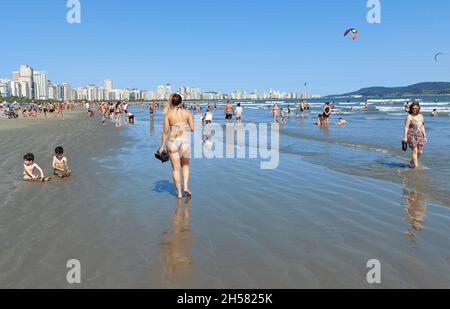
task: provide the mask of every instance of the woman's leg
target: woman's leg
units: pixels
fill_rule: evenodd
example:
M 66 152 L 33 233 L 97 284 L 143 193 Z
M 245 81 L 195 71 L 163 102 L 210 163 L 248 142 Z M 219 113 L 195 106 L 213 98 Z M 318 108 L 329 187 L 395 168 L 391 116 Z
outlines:
M 189 162 L 190 164 L 190 150 L 191 152 L 190 144 L 183 144 L 181 148 L 181 153 L 182 157 L 181 162 L 183 177 L 184 191 L 187 195 L 189 197 L 192 195 L 189 189 L 190 171 Z
M 412 151 L 412 168 L 417 168 L 418 166 L 418 148 L 414 148 Z
M 418 153 L 417 158 L 418 164 L 420 164 L 420 159 L 423 154 L 423 149 L 418 149 Z
M 177 194 L 179 199 L 183 197 L 182 193 L 181 182 L 181 174 L 180 176 L 181 168 L 181 162 L 180 157 L 178 152 L 178 148 L 174 143 L 170 142 L 168 144 L 168 152 L 169 150 L 173 171 L 173 180 L 177 190 Z
M 189 189 L 190 171 L 189 163 L 190 159 L 184 159 L 184 157 L 181 161 L 183 177 L 184 187 L 184 191 L 187 195 L 189 197 L 192 195 Z

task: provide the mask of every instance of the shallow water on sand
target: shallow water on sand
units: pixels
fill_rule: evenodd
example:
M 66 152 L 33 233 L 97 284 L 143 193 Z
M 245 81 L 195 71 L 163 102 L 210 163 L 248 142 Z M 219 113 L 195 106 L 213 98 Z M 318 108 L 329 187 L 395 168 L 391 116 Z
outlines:
M 275 170 L 261 170 L 259 160 L 218 160 L 196 159 L 192 161 L 191 189 L 195 196 L 190 200 L 177 201 L 169 163 L 162 164 L 152 157 L 160 142 L 161 114 L 150 120 L 145 111 L 135 110 L 137 125 L 116 130 L 109 124 L 103 127 L 84 121 L 85 129 L 92 130 L 90 135 L 76 134 L 68 139 L 69 134 L 59 136 L 71 153 L 75 175 L 71 180 L 46 184 L 25 184 L 8 177 L 0 182 L 2 196 L 7 196 L 0 208 L 0 287 L 69 287 L 65 280 L 67 260 L 77 258 L 82 263 L 83 288 L 185 288 L 373 288 L 366 281 L 368 259 L 379 259 L 382 265 L 382 284 L 378 287 L 401 288 L 450 287 L 450 213 L 444 199 L 439 199 L 422 190 L 431 186 L 427 170 L 415 172 L 402 170 L 406 154 L 396 151 L 397 137 L 387 137 L 387 146 L 374 136 L 370 137 L 376 144 L 351 132 L 354 127 L 330 128 L 329 133 L 312 126 L 312 119 L 306 119 L 303 126 L 299 118 L 290 118 L 281 135 L 280 166 Z M 0 148 L 10 158 L 0 166 L 16 175 L 21 162 L 15 153 L 25 151 L 25 146 L 2 135 L 12 148 Z M 267 110 L 248 111 L 247 120 L 265 121 L 271 117 Z M 343 145 L 341 142 L 370 145 L 388 152 Z M 361 173 L 350 169 L 353 164 L 368 168 Z M 384 137 L 383 130 L 367 130 Z M 38 152 L 45 153 L 47 146 L 39 147 Z M 50 139 L 43 143 L 52 145 L 57 142 Z M 432 170 L 433 166 L 425 161 L 425 165 Z

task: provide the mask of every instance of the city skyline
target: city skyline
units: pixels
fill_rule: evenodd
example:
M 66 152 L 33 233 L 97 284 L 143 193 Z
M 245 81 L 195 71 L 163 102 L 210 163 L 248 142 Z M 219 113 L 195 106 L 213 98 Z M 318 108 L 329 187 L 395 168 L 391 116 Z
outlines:
M 450 26 L 446 13 L 450 8 L 450 2 L 443 0 L 434 0 L 433 4 L 423 1 L 411 5 L 406 1 L 382 1 L 381 24 L 369 24 L 366 19 L 368 11 L 367 1 L 357 0 L 342 1 L 337 5 L 330 5 L 328 1 L 295 1 L 291 0 L 271 1 L 215 1 L 197 0 L 145 1 L 131 0 L 126 3 L 119 1 L 82 1 L 82 16 L 80 24 L 69 24 L 66 19 L 67 9 L 65 2 L 18 0 L 3 3 L 2 10 L 7 13 L 0 21 L 3 31 L 2 40 L 9 44 L 0 50 L 0 76 L 8 76 L 18 63 L 25 61 L 51 72 L 53 80 L 72 81 L 74 88 L 94 82 L 100 84 L 105 77 L 116 81 L 116 87 L 123 88 L 131 86 L 144 89 L 152 85 L 163 85 L 168 81 L 177 86 L 194 85 L 212 91 L 231 92 L 235 89 L 282 89 L 288 92 L 299 91 L 304 83 L 308 82 L 308 92 L 325 95 L 343 93 L 370 86 L 401 86 L 423 81 L 448 81 L 450 66 L 450 42 L 442 40 Z M 342 36 L 349 27 L 358 28 L 359 37 L 356 42 Z M 446 53 L 437 64 L 432 57 L 439 52 Z M 31 29 L 36 35 L 29 35 Z
M 182 85 L 176 91 L 170 83 L 154 86 L 152 90 L 148 90 L 130 87 L 125 89 L 113 88 L 114 81 L 110 79 L 103 80 L 103 87 L 92 83 L 79 87 L 74 87 L 69 83 L 55 83 L 50 80 L 48 74 L 43 71 L 37 71 L 27 64 L 22 64 L 18 71 L 13 71 L 11 75 L 12 79 L 4 78 L 0 78 L 0 96 L 5 97 L 20 97 L 32 100 L 91 101 L 105 101 L 120 100 L 125 101 L 148 100 L 167 100 L 171 92 L 179 92 L 186 100 L 223 100 L 227 99 L 242 100 L 285 99 L 294 99 L 317 98 L 321 96 L 317 94 L 309 96 L 307 92 L 284 92 L 272 89 L 260 93 L 255 88 L 253 91 L 239 90 L 234 90 L 229 93 L 225 93 L 218 91 L 203 91 L 199 88 Z

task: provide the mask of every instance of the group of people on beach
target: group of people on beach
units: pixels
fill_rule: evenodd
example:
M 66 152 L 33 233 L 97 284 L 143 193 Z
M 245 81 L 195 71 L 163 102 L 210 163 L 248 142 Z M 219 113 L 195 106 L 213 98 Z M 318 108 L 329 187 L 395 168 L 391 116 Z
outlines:
M 35 161 L 35 157 L 33 153 L 27 153 L 23 158 L 24 161 L 23 166 L 23 172 L 22 179 L 27 182 L 47 182 L 51 180 L 51 177 L 45 176 L 43 170 Z M 71 176 L 71 170 L 69 170 L 68 161 L 67 157 L 64 154 L 64 149 L 60 146 L 56 147 L 54 157 L 53 155 L 52 167 L 54 171 L 53 174 L 60 178 L 66 178 Z
M 122 116 L 123 114 L 123 119 L 125 123 L 131 124 L 135 124 L 135 117 L 133 113 L 129 109 L 129 104 L 119 101 L 114 104 L 114 103 L 103 102 L 97 107 L 102 116 L 102 124 L 105 126 L 107 119 L 115 120 L 115 127 L 122 127 Z M 94 113 L 94 109 L 91 107 L 87 107 L 87 112 L 92 118 Z
M 240 102 L 237 104 L 236 109 L 232 104 L 231 100 L 228 100 L 224 108 L 224 112 L 225 120 L 226 124 L 233 124 L 233 117 L 237 118 L 236 119 L 236 124 L 242 124 L 244 114 L 244 110 Z M 209 129 L 213 121 L 213 110 L 217 109 L 217 105 L 209 103 L 206 110 L 201 119 L 202 127 L 208 129 Z M 188 110 L 195 110 L 196 113 L 201 110 L 201 107 L 197 104 L 194 108 L 191 104 L 191 108 Z
M 64 119 L 64 110 L 74 110 L 74 104 L 70 103 L 65 103 L 61 102 L 55 103 L 51 102 L 49 103 L 31 103 L 26 105 L 14 104 L 9 104 L 4 108 L 4 112 L 6 116 L 10 119 L 17 118 L 47 118 L 48 114 L 53 115 L 55 118 L 60 117 Z

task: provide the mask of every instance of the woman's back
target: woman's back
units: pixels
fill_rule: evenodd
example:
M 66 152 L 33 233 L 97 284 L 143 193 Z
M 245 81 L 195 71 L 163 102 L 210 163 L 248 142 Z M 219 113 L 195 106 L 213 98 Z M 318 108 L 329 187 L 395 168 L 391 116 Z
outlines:
M 166 116 L 167 126 L 170 130 L 170 137 L 172 138 L 176 137 L 177 138 L 187 138 L 186 131 L 188 128 L 192 132 L 194 131 L 193 116 L 189 111 L 182 108 L 176 107 L 167 112 Z

